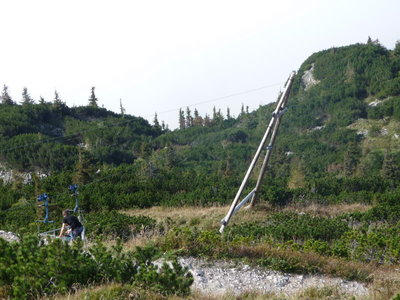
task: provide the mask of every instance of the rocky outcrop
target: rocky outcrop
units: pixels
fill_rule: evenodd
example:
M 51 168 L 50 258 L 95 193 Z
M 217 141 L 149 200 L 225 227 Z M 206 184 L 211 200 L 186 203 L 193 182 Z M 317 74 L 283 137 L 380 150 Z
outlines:
M 319 83 L 321 81 L 316 80 L 313 75 L 314 65 L 313 63 L 312 66 L 309 70 L 305 71 L 302 77 L 302 81 L 304 85 L 305 89 L 306 90 L 307 90 L 313 86 Z
M 19 242 L 19 237 L 13 233 L 12 232 L 8 232 L 1 230 L 0 231 L 0 238 L 1 238 L 9 242 Z
M 31 182 L 34 174 L 41 179 L 46 177 L 49 175 L 40 171 L 32 172 L 19 172 L 12 169 L 6 168 L 4 165 L 0 164 L 0 180 L 2 180 L 5 184 L 11 183 L 17 180 L 22 180 L 20 181 L 24 183 L 22 184 L 27 184 Z

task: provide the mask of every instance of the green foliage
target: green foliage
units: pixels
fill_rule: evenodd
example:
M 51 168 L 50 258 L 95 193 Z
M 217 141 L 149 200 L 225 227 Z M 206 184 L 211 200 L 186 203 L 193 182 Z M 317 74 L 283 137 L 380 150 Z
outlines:
M 22 170 L 30 170 L 38 168 L 54 172 L 72 168 L 77 159 L 77 146 L 82 143 L 87 145 L 90 154 L 95 160 L 112 164 L 119 164 L 123 162 L 132 162 L 135 156 L 132 152 L 133 147 L 137 152 L 145 136 L 155 137 L 161 133 L 161 129 L 150 126 L 144 119 L 125 115 L 124 118 L 97 106 L 93 104 L 89 106 L 70 109 L 59 99 L 53 104 L 43 103 L 18 106 L 14 105 L 0 105 L 0 154 L 10 167 Z
M 82 249 L 82 244 L 78 242 L 71 246 L 58 239 L 46 245 L 33 236 L 24 236 L 20 242 L 8 243 L 0 238 L 0 284 L 8 294 L 4 296 L 14 299 L 35 299 L 41 296 L 68 292 L 76 284 L 84 285 L 109 281 L 121 283 L 131 283 L 155 290 L 166 295 L 176 294 L 181 295 L 187 295 L 190 291 L 190 287 L 193 281 L 192 275 L 174 261 L 171 267 L 165 263 L 160 270 L 151 261 L 153 257 L 144 255 L 135 255 L 131 252 L 123 253 L 122 244 L 118 243 L 109 250 L 103 245 L 99 243 L 87 250 Z M 145 257 L 146 261 L 134 258 Z M 146 253 L 154 253 L 154 249 Z M 139 253 L 144 250 L 138 248 Z
M 124 240 L 131 238 L 140 233 L 142 233 L 155 228 L 156 221 L 146 216 L 129 216 L 119 213 L 116 211 L 112 211 L 108 212 L 94 212 L 86 216 L 87 222 L 85 226 L 88 228 L 88 237 L 102 237 L 107 239 L 120 238 Z
M 157 252 L 156 252 L 154 248 L 150 247 L 143 248 L 137 247 L 135 255 L 138 262 L 138 272 L 136 275 L 139 285 L 144 288 L 153 290 L 165 295 L 173 295 L 186 296 L 190 294 L 190 287 L 193 282 L 193 278 L 187 267 L 182 267 L 175 258 L 169 265 L 167 262 L 163 262 L 160 268 L 151 262 Z
M 279 241 L 288 241 L 293 240 L 299 242 L 303 242 L 311 239 L 329 242 L 340 237 L 345 232 L 349 230 L 347 224 L 337 219 L 330 219 L 319 217 L 314 217 L 306 214 L 284 213 L 277 213 L 268 218 L 264 224 L 249 223 L 233 226 L 228 229 L 227 237 L 231 240 L 240 237 L 250 236 L 253 239 L 258 241 L 272 239 Z

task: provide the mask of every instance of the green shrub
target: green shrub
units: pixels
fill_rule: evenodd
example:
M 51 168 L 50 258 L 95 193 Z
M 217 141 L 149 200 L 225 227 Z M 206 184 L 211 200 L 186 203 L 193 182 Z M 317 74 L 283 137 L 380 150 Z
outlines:
M 294 213 L 276 213 L 267 219 L 267 220 L 264 224 L 252 223 L 243 224 L 230 227 L 228 231 L 227 237 L 230 241 L 239 236 L 250 236 L 255 240 L 265 240 L 271 238 L 280 241 L 287 241 L 291 240 L 304 242 L 305 241 L 311 239 L 329 242 L 340 237 L 345 232 L 349 230 L 347 224 L 336 218 L 329 218 L 315 217 L 305 214 L 302 215 Z
M 193 280 L 191 275 L 175 261 L 170 266 L 166 264 L 159 270 L 151 261 L 157 251 L 151 248 L 147 249 L 144 255 L 142 249 L 136 249 L 140 255 L 129 252 L 124 253 L 120 242 L 109 250 L 99 242 L 88 250 L 83 249 L 80 241 L 70 246 L 58 238 L 46 245 L 35 236 L 23 236 L 20 243 L 8 243 L 0 238 L 0 285 L 2 289 L 0 293 L 6 293 L 5 298 L 20 299 L 35 299 L 41 296 L 68 292 L 76 284 L 82 285 L 109 282 L 125 283 L 143 286 L 167 295 L 173 294 L 188 295 Z
M 86 224 L 87 230 L 89 237 L 115 238 L 119 238 L 126 240 L 133 236 L 145 231 L 150 230 L 155 228 L 156 222 L 155 220 L 149 217 L 145 216 L 130 216 L 123 214 L 119 213 L 116 211 L 111 211 L 109 212 L 94 212 L 88 215 Z

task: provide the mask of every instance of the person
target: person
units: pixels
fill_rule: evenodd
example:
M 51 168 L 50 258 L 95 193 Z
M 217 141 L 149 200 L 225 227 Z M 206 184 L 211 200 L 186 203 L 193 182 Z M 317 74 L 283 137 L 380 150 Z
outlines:
M 76 216 L 71 215 L 69 210 L 64 210 L 63 213 L 63 218 L 64 216 L 62 227 L 60 231 L 59 237 L 62 237 L 66 228 L 66 226 L 70 226 L 70 235 L 72 239 L 73 240 L 77 238 L 79 236 L 81 236 L 83 230 L 83 226 Z

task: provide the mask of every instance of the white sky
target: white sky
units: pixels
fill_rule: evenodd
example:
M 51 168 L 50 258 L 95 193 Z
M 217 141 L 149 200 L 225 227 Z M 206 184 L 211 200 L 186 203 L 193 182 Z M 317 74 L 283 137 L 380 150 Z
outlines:
M 379 39 L 384 46 L 393 50 L 396 40 L 400 40 L 400 1 L 396 0 L 341 0 L 263 1 L 205 0 L 131 1 L 115 0 L 111 1 L 73 0 L 66 1 L 52 0 L 0 0 L 0 29 L 1 35 L 0 58 L 0 85 L 6 84 L 14 101 L 20 101 L 24 85 L 35 100 L 41 95 L 48 101 L 53 101 L 55 88 L 69 106 L 87 104 L 91 86 L 95 86 L 99 104 L 118 113 L 120 97 L 128 114 L 145 117 L 152 122 L 155 111 L 172 129 L 177 126 L 179 107 L 185 108 L 189 105 L 269 85 L 278 84 L 255 92 L 195 106 L 201 114 L 211 113 L 214 105 L 225 113 L 228 105 L 233 115 L 237 115 L 242 103 L 254 109 L 275 99 L 280 88 L 279 84 L 286 80 L 291 70 L 297 70 L 302 62 L 314 52 L 332 47 L 367 41 L 368 36 Z

